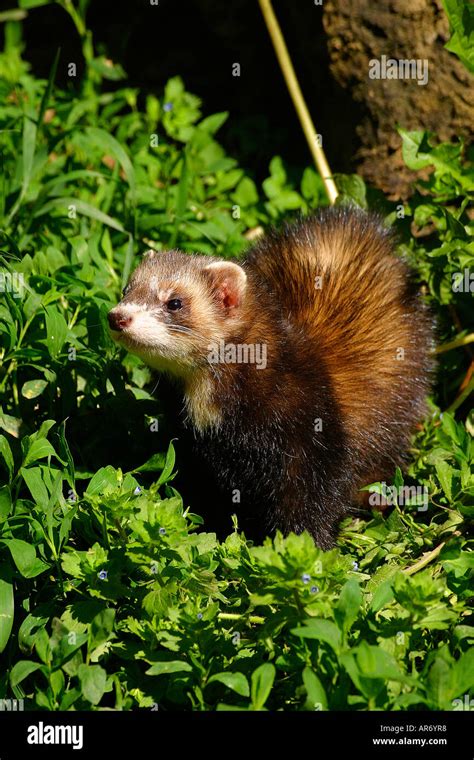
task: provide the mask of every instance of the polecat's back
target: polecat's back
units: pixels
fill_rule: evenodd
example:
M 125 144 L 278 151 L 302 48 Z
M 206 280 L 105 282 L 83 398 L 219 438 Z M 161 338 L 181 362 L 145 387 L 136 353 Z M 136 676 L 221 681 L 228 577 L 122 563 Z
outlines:
M 406 263 L 395 256 L 392 234 L 377 217 L 352 208 L 337 207 L 327 209 L 267 235 L 247 256 L 247 265 L 274 294 L 289 322 L 300 326 L 305 335 L 308 362 L 312 359 L 311 343 L 318 346 L 317 356 L 322 357 L 347 429 L 363 458 L 371 448 L 373 452 L 382 450 L 388 462 L 399 463 L 398 451 L 407 443 L 413 431 L 414 423 L 422 417 L 431 380 L 433 337 L 433 319 L 422 299 Z

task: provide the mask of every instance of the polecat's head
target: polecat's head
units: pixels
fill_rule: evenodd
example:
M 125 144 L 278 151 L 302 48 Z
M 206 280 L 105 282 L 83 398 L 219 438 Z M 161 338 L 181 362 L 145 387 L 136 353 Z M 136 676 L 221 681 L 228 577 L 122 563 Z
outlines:
M 180 374 L 188 372 L 191 368 L 206 365 L 212 344 L 225 339 L 234 332 L 241 318 L 247 283 L 247 277 L 243 268 L 235 263 L 198 255 L 189 255 L 177 251 L 161 252 L 149 251 L 132 275 L 121 300 L 108 314 L 112 337 L 133 353 L 139 356 L 152 367 Z

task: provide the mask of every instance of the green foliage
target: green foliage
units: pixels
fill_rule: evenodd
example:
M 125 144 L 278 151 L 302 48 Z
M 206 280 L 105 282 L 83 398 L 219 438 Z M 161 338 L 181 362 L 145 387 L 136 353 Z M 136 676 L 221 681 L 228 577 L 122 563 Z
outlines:
M 456 54 L 467 68 L 474 73 L 474 8 L 472 3 L 468 0 L 443 0 L 443 4 L 449 20 L 451 29 L 451 38 L 445 46 L 447 50 Z
M 472 222 L 467 210 L 474 186 L 472 166 L 462 144 L 436 145 L 426 133 L 401 131 L 407 164 L 428 174 L 406 206 L 388 203 L 357 177 L 338 177 L 341 200 L 381 210 L 399 231 L 402 252 L 410 259 L 439 318 L 439 340 L 455 346 L 440 354 L 441 374 L 429 419 L 417 435 L 408 473 L 394 472 L 394 489 L 413 484 L 426 489 L 427 501 L 414 497 L 367 518 L 345 521 L 338 548 L 324 554 L 307 535 L 270 538 L 256 547 L 236 529 L 222 542 L 206 531 L 172 486 L 177 457 L 166 431 L 164 409 L 146 368 L 112 344 L 104 318 L 143 250 L 152 246 L 238 257 L 263 227 L 326 202 L 320 177 L 309 167 L 298 177 L 288 171 L 282 157 L 274 157 L 262 187 L 224 151 L 215 136 L 228 114 L 201 115 L 201 104 L 177 76 L 168 82 L 160 98 L 117 85 L 113 93 L 102 89 L 103 78 L 117 82 L 123 76 L 118 67 L 97 57 L 84 21 L 87 3 L 63 3 L 82 40 L 87 70 L 79 95 L 54 88 L 55 60 L 48 82 L 33 78 L 21 56 L 21 28 L 15 20 L 6 24 L 5 51 L 0 56 L 0 109 L 3 181 L 0 187 L 1 246 L 0 375 L 0 697 L 25 698 L 29 707 L 48 709 L 232 709 L 255 710 L 453 709 L 474 687 L 472 596 L 473 561 L 467 528 L 474 512 L 473 442 L 474 417 L 468 406 L 470 387 L 467 350 L 461 346 L 473 332 L 472 293 L 456 286 L 456 273 L 473 271 Z M 23 0 L 20 7 L 32 13 L 41 0 Z

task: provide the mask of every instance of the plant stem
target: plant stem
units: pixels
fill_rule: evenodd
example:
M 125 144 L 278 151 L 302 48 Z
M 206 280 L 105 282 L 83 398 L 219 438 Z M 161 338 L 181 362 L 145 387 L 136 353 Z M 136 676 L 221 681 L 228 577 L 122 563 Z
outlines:
M 422 557 L 413 565 L 405 569 L 404 572 L 405 574 L 410 575 L 414 574 L 425 567 L 434 559 L 439 555 L 441 551 L 445 544 L 443 541 L 440 545 L 433 550 L 422 555 Z
M 474 375 L 467 385 L 448 408 L 446 411 L 449 413 L 453 413 L 468 397 L 474 390 Z
M 317 133 L 307 107 L 283 36 L 271 4 L 271 0 L 258 0 L 269 33 L 287 86 L 316 166 L 323 181 L 330 203 L 334 203 L 338 195 L 337 187 L 335 183 L 323 149 L 317 142 Z
M 233 613 L 218 613 L 218 618 L 224 620 L 239 620 L 244 619 L 244 615 Z M 262 624 L 265 622 L 265 618 L 260 616 L 254 616 L 250 615 L 247 619 L 250 623 L 257 623 Z
M 474 342 L 474 333 L 472 333 L 463 336 L 459 336 L 451 341 L 450 341 L 435 348 L 434 353 L 437 354 L 443 353 L 452 350 L 456 348 L 461 347 Z

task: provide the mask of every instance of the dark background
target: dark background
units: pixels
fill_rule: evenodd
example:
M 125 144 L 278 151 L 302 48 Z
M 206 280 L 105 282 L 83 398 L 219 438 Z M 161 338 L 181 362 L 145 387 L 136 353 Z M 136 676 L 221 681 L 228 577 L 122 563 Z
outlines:
M 281 155 L 290 166 L 297 167 L 313 164 L 278 64 L 257 0 L 159 0 L 159 6 L 151 6 L 149 0 L 92 0 L 87 13 L 87 25 L 92 30 L 96 53 L 105 54 L 124 67 L 129 79 L 116 83 L 103 82 L 110 89 L 126 85 L 140 88 L 144 94 L 151 92 L 160 97 L 167 79 L 180 74 L 188 90 L 202 98 L 204 115 L 221 111 L 230 111 L 230 118 L 217 136 L 229 153 L 259 180 L 268 175 L 268 165 L 272 156 Z M 313 0 L 274 0 L 273 6 L 280 24 L 316 129 L 323 137 L 323 145 L 333 172 L 353 171 L 352 158 L 359 144 L 355 132 L 355 126 L 360 119 L 362 106 L 353 102 L 331 76 L 325 35 L 322 24 L 322 6 L 315 5 Z M 35 75 L 47 78 L 57 47 L 62 48 L 57 80 L 62 87 L 73 86 L 66 72 L 68 61 L 77 62 L 79 83 L 83 62 L 79 38 L 70 18 L 62 8 L 54 4 L 32 9 L 23 23 L 25 46 L 24 56 L 31 64 Z M 232 76 L 232 63 L 241 63 L 241 77 Z M 14 6 L 13 0 L 0 0 L 0 6 L 5 8 Z

